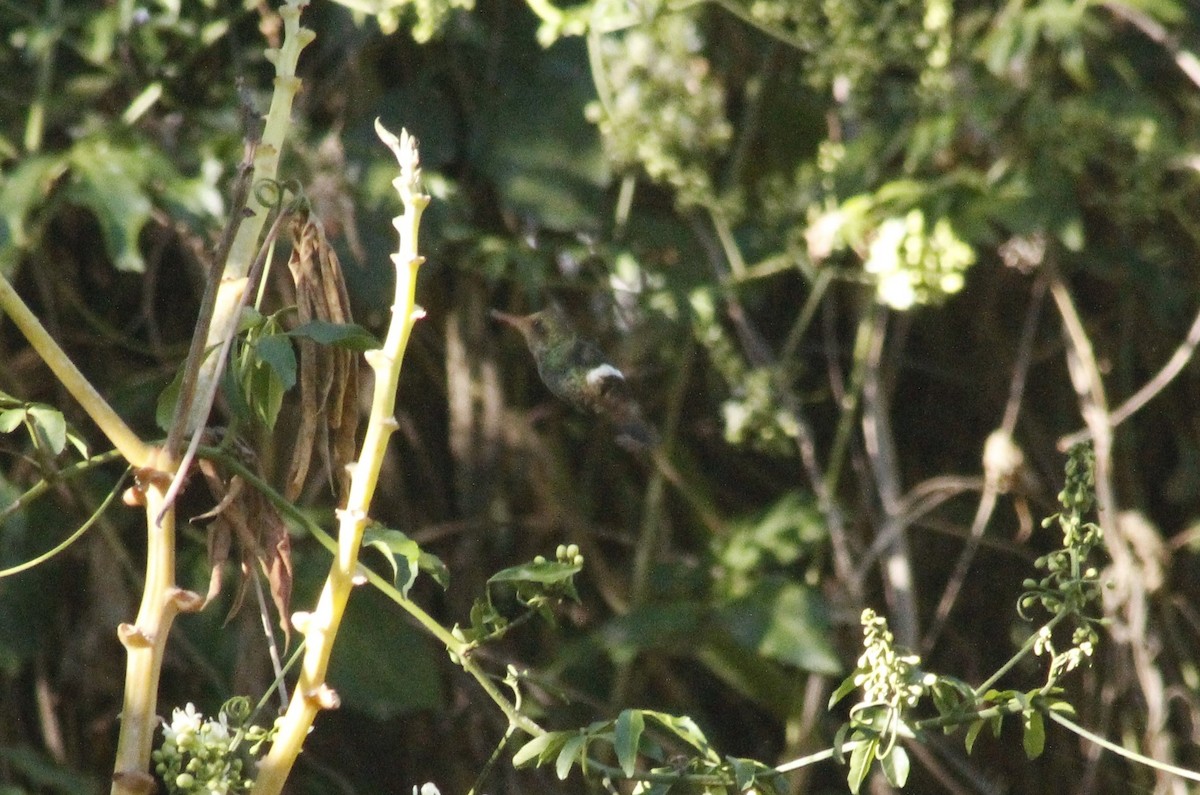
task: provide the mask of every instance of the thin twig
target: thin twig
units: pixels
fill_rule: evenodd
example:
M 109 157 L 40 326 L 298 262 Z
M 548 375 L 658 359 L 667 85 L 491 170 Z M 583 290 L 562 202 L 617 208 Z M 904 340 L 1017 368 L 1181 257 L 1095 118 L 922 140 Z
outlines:
M 1127 2 L 1112 2 L 1112 0 L 1103 0 L 1102 5 L 1115 16 L 1130 23 L 1150 39 L 1164 48 L 1171 56 L 1182 72 L 1200 88 L 1200 61 L 1194 53 L 1181 47 L 1176 37 L 1168 32 L 1164 26 L 1147 14 Z
M 1159 372 L 1110 414 L 1110 425 L 1115 428 L 1139 410 L 1168 385 L 1185 367 L 1191 359 L 1200 341 L 1200 312 L 1194 319 L 1184 340 Z M 1060 438 L 1057 445 L 1060 450 L 1065 451 L 1076 444 L 1088 441 L 1091 437 L 1091 429 L 1085 428 Z
M 248 274 L 246 286 L 241 295 L 237 310 L 238 314 L 247 306 L 257 284 L 261 280 L 272 244 L 278 236 L 284 222 L 292 216 L 293 208 L 281 207 Z M 162 516 L 173 504 L 187 478 L 188 473 L 206 429 L 202 422 L 195 428 L 187 450 L 178 467 L 166 493 L 158 522 L 162 521 Z M 236 335 L 236 325 L 224 340 L 217 354 L 217 359 L 212 378 L 206 383 L 207 389 L 200 397 L 200 405 L 204 408 L 203 416 L 207 417 L 215 400 L 221 381 L 221 377 Z
M 987 464 L 985 447 L 984 487 L 966 544 L 961 552 L 937 606 L 932 623 L 923 640 L 921 647 L 925 655 L 934 647 L 947 622 L 968 573 L 996 504 L 1003 485 L 1000 479 L 1006 474 Z M 1009 390 L 1009 395 L 999 432 L 1011 440 L 1017 421 L 1032 354 L 1033 344 L 1046 289 L 1046 280 L 1040 277 L 1035 283 L 1024 322 Z
M 900 479 L 890 418 L 890 404 L 881 378 L 883 354 L 887 337 L 888 309 L 876 302 L 865 317 L 871 330 L 862 369 L 862 429 L 865 447 L 874 477 L 877 493 L 886 518 L 879 532 L 888 534 L 892 539 L 886 552 L 881 570 L 884 585 L 895 621 L 896 638 L 901 645 L 914 648 L 919 640 L 919 608 L 913 588 L 914 580 L 906 535 L 901 532 L 891 532 L 890 527 L 900 519 L 902 504 Z
M 1119 633 L 1129 651 L 1146 712 L 1144 742 L 1148 745 L 1149 756 L 1164 762 L 1173 753 L 1170 735 L 1164 731 L 1167 717 L 1162 675 L 1155 664 L 1152 649 L 1156 644 L 1148 619 L 1147 595 L 1135 555 L 1120 529 L 1112 470 L 1112 425 L 1101 375 L 1092 347 L 1067 286 L 1049 256 L 1043 266 L 1048 274 L 1050 293 L 1062 319 L 1067 348 L 1068 371 L 1079 400 L 1081 413 L 1090 432 L 1095 454 L 1095 484 L 1099 523 L 1107 541 L 1106 548 L 1113 562 L 1110 571 L 1118 596 L 1119 621 L 1114 622 L 1114 634 Z M 1160 786 L 1169 786 L 1159 774 Z
M 183 369 L 177 402 L 164 448 L 171 459 L 176 458 L 186 430 L 185 419 L 189 414 L 194 397 L 195 387 L 206 350 L 206 341 L 225 264 L 236 233 L 242 222 L 249 195 L 253 174 L 255 153 L 261 136 L 261 121 L 256 126 L 248 123 L 244 142 L 243 157 L 233 187 L 229 218 L 210 262 L 206 286 L 201 300 L 197 321 Z M 250 101 L 244 98 L 244 104 Z

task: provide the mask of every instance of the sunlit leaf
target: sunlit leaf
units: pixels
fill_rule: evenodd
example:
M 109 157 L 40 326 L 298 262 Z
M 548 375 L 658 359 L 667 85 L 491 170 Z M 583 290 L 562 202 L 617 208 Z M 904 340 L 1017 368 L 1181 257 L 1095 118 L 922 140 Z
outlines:
M 49 446 L 50 451 L 56 455 L 64 449 L 67 439 L 67 428 L 65 419 L 62 413 L 46 406 L 34 405 L 29 408 L 27 413 L 34 425 Z
M 544 561 L 527 563 L 501 570 L 488 579 L 488 583 L 511 582 L 531 582 L 549 584 L 564 582 L 568 581 L 583 568 L 579 565 L 563 563 L 556 561 Z
M 893 746 L 890 752 L 880 760 L 882 769 L 889 783 L 894 787 L 903 788 L 907 780 L 910 770 L 910 761 L 907 753 L 903 747 L 897 744 Z
M 557 748 L 559 744 L 563 742 L 563 738 L 557 733 L 548 733 L 532 738 L 514 754 L 512 761 L 514 767 L 519 768 L 530 765 L 536 760 L 542 759 L 543 755 Z
M 639 710 L 626 709 L 619 714 L 614 727 L 614 744 L 619 765 L 626 776 L 632 776 L 636 768 L 636 764 L 641 737 L 644 729 L 644 719 L 642 714 Z
M 977 739 L 982 730 L 987 724 L 985 720 L 975 720 L 969 726 L 966 732 L 964 740 L 965 751 L 970 754 Z
M 565 780 L 569 774 L 571 769 L 576 763 L 581 761 L 586 752 L 587 736 L 582 733 L 577 733 L 565 741 L 558 755 L 555 766 L 556 774 L 560 780 Z
M 851 792 L 857 795 L 870 770 L 879 742 L 877 738 L 864 739 L 851 752 L 847 776 L 847 784 Z
M 1045 731 L 1044 720 L 1041 712 L 1036 710 L 1027 710 L 1023 715 L 1023 748 L 1028 759 L 1035 759 L 1043 753 L 1045 744 Z

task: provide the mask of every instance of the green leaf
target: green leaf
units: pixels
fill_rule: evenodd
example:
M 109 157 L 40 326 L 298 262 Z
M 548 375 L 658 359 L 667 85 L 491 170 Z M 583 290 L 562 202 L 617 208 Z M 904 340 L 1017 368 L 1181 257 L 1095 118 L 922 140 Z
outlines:
M 976 740 L 984 727 L 988 724 L 985 720 L 980 719 L 972 722 L 968 728 L 964 740 L 965 749 L 968 754 L 971 753 Z
M 581 762 L 586 752 L 588 738 L 586 734 L 576 733 L 565 741 L 558 755 L 555 767 L 557 777 L 561 780 L 565 780 L 569 774 L 572 766 L 577 762 Z
M 832 744 L 833 757 L 838 764 L 842 765 L 846 764 L 844 748 L 846 741 L 847 735 L 852 728 L 851 722 L 845 722 L 840 726 L 835 734 Z
M 532 738 L 514 754 L 512 761 L 513 767 L 518 768 L 528 766 L 538 759 L 538 763 L 561 744 L 564 738 L 557 732 L 550 732 Z
M 851 753 L 847 777 L 847 784 L 851 792 L 856 795 L 859 791 L 868 774 L 879 743 L 878 738 L 870 738 L 862 741 Z
M 1076 711 L 1073 705 L 1069 702 L 1062 700 L 1055 700 L 1048 704 L 1048 710 L 1070 717 L 1076 716 Z
M 61 412 L 44 405 L 33 405 L 28 410 L 28 414 L 35 428 L 39 431 L 53 454 L 61 453 L 66 444 L 67 436 L 67 429 L 65 419 Z
M 381 721 L 423 710 L 437 711 L 444 708 L 446 698 L 444 682 L 439 671 L 438 650 L 421 631 L 400 619 L 400 610 L 393 602 L 374 589 L 360 589 L 349 602 L 338 633 L 338 639 L 331 658 L 329 680 L 345 707 Z
M 0 411 L 0 433 L 9 433 L 22 426 L 26 416 L 26 409 L 23 407 Z
M 1165 24 L 1176 24 L 1180 22 L 1187 16 L 1183 6 L 1175 0 L 1109 0 L 1113 5 L 1126 7 L 1134 11 L 1141 11 L 1155 18 Z
M 714 761 L 719 761 L 712 749 L 706 737 L 692 718 L 685 716 L 678 716 L 656 711 L 644 711 L 644 716 L 651 718 L 661 726 L 690 745 Z
M 23 158 L 0 181 L 0 260 L 0 274 L 9 277 L 18 257 L 18 252 L 29 246 L 31 239 L 30 231 L 27 227 L 27 220 L 47 199 L 54 184 L 69 166 L 63 155 L 43 155 Z
M 724 629 L 741 645 L 765 657 L 816 673 L 833 675 L 843 671 L 840 659 L 831 643 L 827 611 L 824 600 L 814 589 L 775 576 L 758 582 L 750 593 L 724 606 L 719 614 Z
M 448 586 L 449 578 L 448 570 L 442 561 L 435 556 L 420 549 L 418 544 L 401 531 L 385 527 L 372 522 L 365 530 L 362 542 L 363 546 L 375 549 L 385 556 L 393 570 L 393 582 L 406 598 L 420 570 L 427 573 L 444 588 Z M 403 559 L 405 563 L 406 578 L 401 583 L 398 559 Z
M 819 512 L 809 498 L 796 491 L 787 493 L 765 510 L 734 524 L 726 540 L 715 551 L 731 587 L 735 589 L 742 587 L 741 580 L 769 566 L 779 567 L 793 564 L 826 540 L 828 534 Z
M 616 720 L 614 730 L 614 744 L 619 766 L 627 777 L 631 777 L 635 771 L 641 737 L 644 730 L 644 718 L 640 710 L 626 709 L 621 712 Z
M 259 360 L 266 364 L 273 372 L 280 382 L 285 391 L 295 385 L 297 372 L 297 363 L 294 349 L 286 334 L 270 334 L 261 337 L 256 341 L 254 348 Z
M 579 565 L 563 563 L 556 561 L 545 561 L 528 563 L 504 569 L 488 578 L 488 583 L 511 582 L 533 582 L 545 584 L 552 584 L 568 581 L 583 568 Z
M 81 141 L 71 150 L 71 184 L 68 189 L 68 197 L 88 208 L 98 220 L 109 256 L 119 270 L 141 272 L 145 268 L 138 246 L 138 238 L 143 227 L 149 220 L 153 205 L 142 183 L 146 178 L 147 168 L 143 158 L 149 155 L 148 151 L 116 147 L 107 139 L 98 137 Z
M 891 751 L 880 760 L 881 766 L 887 780 L 893 787 L 900 788 L 904 787 L 910 771 L 910 761 L 906 750 L 898 744 L 892 747 Z
M 65 767 L 60 763 L 25 745 L 0 747 L 0 761 L 11 776 L 35 787 L 37 792 L 48 793 L 63 793 L 67 795 L 91 795 L 102 791 L 98 782 L 85 774 Z M 0 788 L 4 792 L 13 795 L 30 791 L 24 788 L 13 787 L 12 789 Z
M 1036 759 L 1043 753 L 1045 744 L 1045 729 L 1043 716 L 1039 710 L 1029 710 L 1023 713 L 1023 747 L 1028 759 Z
M 831 708 L 856 689 L 855 679 L 857 672 L 855 672 L 845 678 L 835 691 L 831 694 L 826 708 Z
M 311 320 L 287 332 L 289 336 L 308 338 L 319 344 L 336 346 L 360 352 L 380 348 L 380 342 L 365 328 L 356 324 L 340 324 L 317 320 Z

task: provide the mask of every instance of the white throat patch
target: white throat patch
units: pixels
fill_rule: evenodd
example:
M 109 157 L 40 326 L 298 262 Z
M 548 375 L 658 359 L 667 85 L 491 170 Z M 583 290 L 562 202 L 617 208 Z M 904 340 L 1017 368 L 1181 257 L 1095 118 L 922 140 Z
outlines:
M 620 370 L 610 364 L 606 363 L 595 367 L 588 371 L 586 375 L 586 381 L 589 386 L 596 386 L 605 380 L 611 378 L 615 378 L 624 381 L 624 377 Z

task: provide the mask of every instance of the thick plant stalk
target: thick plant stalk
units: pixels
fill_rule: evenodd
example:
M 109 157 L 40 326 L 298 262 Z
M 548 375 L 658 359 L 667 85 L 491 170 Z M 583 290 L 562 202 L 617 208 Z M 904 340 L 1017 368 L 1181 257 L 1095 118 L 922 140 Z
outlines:
M 314 612 L 293 616 L 294 625 L 306 637 L 305 655 L 292 702 L 281 721 L 270 752 L 260 764 L 253 794 L 274 795 L 280 792 L 319 709 L 337 707 L 338 698 L 325 681 L 332 648 L 356 574 L 361 541 L 388 440 L 398 426 L 394 416 L 395 398 L 402 360 L 413 326 L 424 312 L 415 303 L 416 277 L 423 259 L 418 253 L 419 219 L 431 198 L 421 191 L 418 153 L 415 140 L 404 130 L 398 139 L 377 122 L 376 131 L 397 157 L 401 174 L 393 183 L 404 205 L 404 212 L 394 220 L 400 241 L 398 252 L 391 257 L 397 271 L 391 323 L 383 347 L 365 355 L 376 376 L 370 415 L 359 457 L 353 467 L 347 506 L 339 511 L 338 551 Z
M 280 155 L 291 121 L 291 107 L 302 82 L 295 74 L 301 50 L 316 37 L 314 32 L 300 25 L 301 10 L 308 4 L 308 0 L 288 0 L 279 12 L 284 24 L 284 41 L 279 49 L 267 49 L 266 56 L 275 66 L 276 74 L 272 99 L 263 130 L 262 139 L 255 152 L 252 185 L 257 186 L 276 178 Z M 204 348 L 211 351 L 235 332 L 250 267 L 256 256 L 263 227 L 270 210 L 252 189 L 247 205 L 248 216 L 241 224 L 229 250 Z M 221 358 L 211 355 L 201 366 L 194 395 L 208 394 L 208 384 L 220 377 Z M 185 432 L 192 433 L 205 424 L 210 407 L 205 401 L 192 401 L 185 423 Z
M 118 636 L 128 653 L 121 722 L 111 791 L 112 795 L 143 795 L 154 791 L 156 784 L 148 771 L 154 734 L 157 724 L 157 693 L 166 641 L 173 621 L 178 613 L 198 610 L 204 601 L 198 594 L 180 589 L 175 583 L 175 510 L 162 510 L 168 474 L 173 468 L 173 461 L 160 461 L 153 468 L 153 473 L 135 487 L 144 497 L 148 532 L 145 588 L 135 623 L 119 625 Z

